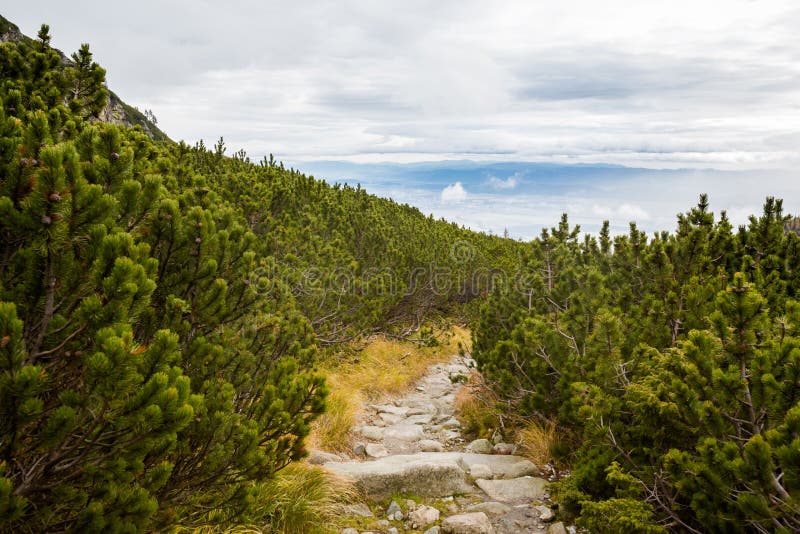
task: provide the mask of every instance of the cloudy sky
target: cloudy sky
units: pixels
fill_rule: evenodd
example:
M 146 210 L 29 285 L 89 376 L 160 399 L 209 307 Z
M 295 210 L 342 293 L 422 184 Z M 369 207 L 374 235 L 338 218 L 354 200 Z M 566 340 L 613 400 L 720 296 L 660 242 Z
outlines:
M 320 169 L 311 163 L 332 160 L 361 163 L 454 161 L 616 164 L 649 169 L 689 169 L 681 175 L 663 174 L 659 178 L 684 181 L 694 199 L 704 184 L 697 172 L 716 185 L 722 175 L 708 170 L 732 171 L 742 185 L 719 208 L 744 209 L 760 205 L 749 182 L 759 175 L 791 204 L 800 202 L 790 171 L 800 166 L 800 7 L 795 0 L 638 0 L 415 1 L 244 1 L 226 2 L 145 0 L 119 7 L 108 1 L 25 1 L 0 8 L 30 36 L 42 21 L 50 23 L 55 45 L 69 52 L 88 41 L 108 73 L 109 86 L 131 104 L 154 110 L 161 127 L 174 139 L 215 141 L 221 134 L 232 149 L 244 148 L 257 157 L 270 152 L 302 169 Z M 411 202 L 437 214 L 455 215 L 476 228 L 495 230 L 517 224 L 498 215 L 499 203 L 536 196 L 525 173 L 507 169 L 504 174 L 482 173 L 483 190 L 451 173 L 428 189 L 430 200 Z M 654 221 L 664 214 L 674 218 L 672 206 L 649 206 L 623 188 L 613 203 L 592 209 L 591 196 L 580 200 L 585 212 Z M 568 209 L 568 198 L 604 185 L 597 180 L 580 190 L 569 175 L 560 177 L 560 209 Z M 359 166 L 324 177 L 360 181 Z M 664 196 L 683 189 L 673 186 L 636 193 Z M 372 190 L 392 194 L 390 185 L 374 177 Z M 479 218 L 464 213 L 466 206 L 482 211 Z

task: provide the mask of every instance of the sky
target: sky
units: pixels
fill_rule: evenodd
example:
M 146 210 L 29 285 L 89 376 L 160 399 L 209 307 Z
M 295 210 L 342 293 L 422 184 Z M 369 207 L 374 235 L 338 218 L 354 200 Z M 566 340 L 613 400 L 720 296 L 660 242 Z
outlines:
M 344 164 L 323 178 L 371 183 L 370 191 L 395 197 L 478 229 L 529 236 L 551 211 L 575 208 L 592 228 L 603 215 L 617 219 L 620 228 L 632 217 L 654 230 L 690 206 L 700 192 L 710 192 L 713 206 L 735 213 L 758 209 L 766 193 L 784 197 L 789 208 L 800 203 L 792 171 L 800 166 L 800 6 L 795 0 L 638 0 L 404 1 L 139 1 L 136 5 L 101 1 L 25 1 L 0 8 L 25 34 L 34 35 L 42 21 L 50 24 L 54 45 L 69 53 L 87 41 L 108 74 L 108 85 L 130 104 L 155 112 L 161 126 L 173 139 L 214 141 L 223 135 L 231 150 L 243 148 L 257 160 L 268 152 L 300 169 L 318 174 L 330 160 Z M 583 184 L 584 166 L 622 165 L 638 169 L 636 176 L 623 169 L 618 174 L 633 182 L 612 196 L 602 195 L 610 180 L 607 170 Z M 533 188 L 528 162 L 558 164 L 572 170 L 550 178 L 561 188 Z M 466 159 L 483 165 L 478 182 L 453 173 Z M 369 171 L 379 168 L 406 175 L 400 186 Z M 434 165 L 423 178 L 412 163 L 450 161 L 449 169 Z M 497 162 L 518 163 L 516 168 L 493 169 Z

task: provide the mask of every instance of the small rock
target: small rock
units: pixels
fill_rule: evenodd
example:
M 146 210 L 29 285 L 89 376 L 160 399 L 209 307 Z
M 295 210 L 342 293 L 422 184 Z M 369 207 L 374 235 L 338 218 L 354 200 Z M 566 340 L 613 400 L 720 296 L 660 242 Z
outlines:
M 361 503 L 344 506 L 344 511 L 346 515 L 356 516 L 365 518 L 374 517 L 373 513 L 367 505 L 362 503 Z
M 494 534 L 494 530 L 486 514 L 482 512 L 475 512 L 451 516 L 446 518 L 441 525 L 442 534 Z
M 555 517 L 554 513 L 551 509 L 546 506 L 541 505 L 533 507 L 539 512 L 539 518 L 544 522 L 548 522 L 552 521 Z
M 380 520 L 378 520 L 376 524 L 381 527 L 383 528 L 391 526 L 389 520 L 383 519 Z
M 478 439 L 473 441 L 466 447 L 469 452 L 480 454 L 492 454 L 492 445 L 490 441 L 486 439 Z
M 346 528 L 344 528 L 341 532 L 341 534 L 359 534 L 359 532 L 357 529 L 350 527 Z
M 440 534 L 441 530 L 439 526 L 434 526 L 430 528 L 426 530 L 425 530 L 423 534 Z
M 406 508 L 410 511 L 412 511 L 416 509 L 417 505 L 418 504 L 414 501 L 410 499 L 407 499 L 406 502 Z
M 467 511 L 472 512 L 483 512 L 492 517 L 501 516 L 511 512 L 511 508 L 508 506 L 502 503 L 494 501 L 489 501 L 487 502 L 478 503 L 467 507 Z
M 443 452 L 444 448 L 443 444 L 435 440 L 425 439 L 418 442 L 418 445 L 421 451 L 426 452 Z
M 418 386 L 414 389 L 416 389 L 416 391 L 423 392 L 425 391 L 425 387 L 423 386 Z
M 394 513 L 394 517 L 391 517 L 389 518 L 390 520 L 401 521 L 404 519 L 404 514 L 401 512 L 403 511 L 398 511 Z
M 366 448 L 365 444 L 361 443 L 358 443 L 354 445 L 353 449 L 353 453 L 357 456 L 365 456 L 366 454 Z
M 439 520 L 440 513 L 438 509 L 425 505 L 421 505 L 408 515 L 414 529 L 415 528 L 420 529 Z
M 474 479 L 493 479 L 493 473 L 492 469 L 488 466 L 484 464 L 475 464 L 470 467 L 469 474 Z
M 494 454 L 505 455 L 510 455 L 514 453 L 516 449 L 516 445 L 505 443 L 497 443 L 492 447 L 492 451 Z
M 311 464 L 316 465 L 320 465 L 329 462 L 338 462 L 342 460 L 338 455 L 331 453 L 316 450 L 312 450 L 309 454 L 307 461 Z
M 387 516 L 391 519 L 392 519 L 394 518 L 394 514 L 398 512 L 402 512 L 400 507 L 396 501 L 392 501 L 386 511 Z
M 384 446 L 379 444 L 370 443 L 365 446 L 365 452 L 367 456 L 374 458 L 379 458 L 387 456 L 389 454 L 387 450 Z
M 567 530 L 562 522 L 558 522 L 550 525 L 547 530 L 547 534 L 567 534 Z
M 399 534 L 399 530 L 395 527 L 391 527 L 387 529 L 386 533 L 389 534 Z

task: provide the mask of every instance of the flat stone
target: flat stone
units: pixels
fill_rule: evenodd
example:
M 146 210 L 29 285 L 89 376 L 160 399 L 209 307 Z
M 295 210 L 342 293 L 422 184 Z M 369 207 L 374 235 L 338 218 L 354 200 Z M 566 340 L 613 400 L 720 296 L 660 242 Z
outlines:
M 508 455 L 496 455 L 464 453 L 461 457 L 459 461 L 465 471 L 470 472 L 473 466 L 479 464 L 488 466 L 492 472 L 492 476 L 485 478 L 506 479 L 511 479 L 531 475 L 541 475 L 540 471 L 535 464 L 524 458 L 518 456 Z M 473 478 L 483 478 L 481 477 L 475 477 L 473 474 Z
M 477 480 L 476 483 L 491 499 L 506 503 L 523 503 L 532 501 L 542 496 L 548 481 L 541 478 L 531 477 L 522 477 L 520 478 L 505 480 Z M 326 464 L 326 467 L 330 465 L 338 465 L 336 464 Z
M 386 448 L 380 444 L 370 443 L 365 445 L 365 449 L 366 455 L 373 458 L 379 458 L 387 456 L 389 454 Z
M 411 424 L 400 424 L 387 427 L 384 431 L 384 439 L 392 439 L 409 442 L 414 442 L 424 438 L 424 431 L 420 426 Z
M 508 505 L 494 501 L 488 501 L 475 504 L 468 506 L 466 510 L 469 512 L 483 512 L 490 517 L 502 516 L 508 513 L 512 510 Z
M 488 466 L 484 464 L 474 464 L 469 468 L 469 472 L 470 476 L 474 479 L 493 479 L 493 473 L 492 469 Z
M 547 530 L 547 534 L 568 534 L 567 530 L 562 522 L 558 522 L 550 525 Z
M 429 439 L 423 439 L 418 442 L 418 445 L 421 451 L 426 452 L 443 452 L 444 448 L 443 444 L 438 441 Z
M 412 405 L 407 413 L 408 416 L 428 414 L 434 415 L 436 411 L 436 407 L 432 405 Z
M 486 514 L 482 512 L 472 512 L 448 517 L 441 523 L 441 529 L 443 534 L 494 534 L 494 530 Z
M 380 413 L 384 413 L 397 415 L 404 416 L 408 413 L 409 409 L 408 407 L 391 405 L 371 405 L 370 407 Z
M 421 529 L 439 520 L 440 513 L 438 509 L 426 505 L 422 505 L 408 515 L 412 528 Z
M 380 427 L 376 426 L 369 425 L 365 425 L 359 429 L 359 433 L 365 438 L 378 441 L 383 439 L 384 429 Z
M 336 473 L 350 477 L 371 500 L 382 500 L 397 494 L 412 494 L 424 497 L 442 497 L 462 493 L 469 493 L 473 491 L 466 478 L 466 474 L 458 463 L 459 453 L 448 453 L 418 453 L 411 455 L 394 455 L 367 462 L 332 462 L 325 464 L 325 468 Z
M 379 417 L 385 424 L 390 425 L 395 425 L 399 423 L 405 419 L 405 416 L 396 414 L 388 413 L 379 413 Z
M 492 446 L 491 442 L 487 439 L 476 439 L 469 444 L 466 448 L 467 451 L 478 454 L 492 454 Z
M 340 461 L 343 459 L 335 454 L 323 451 L 315 450 L 311 450 L 307 459 L 308 463 L 316 465 L 321 465 L 327 462 L 335 462 Z
M 363 503 L 359 503 L 355 504 L 347 505 L 343 508 L 346 515 L 361 517 L 366 518 L 374 517 L 373 513 L 367 505 Z
M 408 424 L 412 424 L 425 425 L 430 424 L 433 418 L 433 414 L 427 413 L 429 414 L 421 414 L 409 416 L 405 419 Z

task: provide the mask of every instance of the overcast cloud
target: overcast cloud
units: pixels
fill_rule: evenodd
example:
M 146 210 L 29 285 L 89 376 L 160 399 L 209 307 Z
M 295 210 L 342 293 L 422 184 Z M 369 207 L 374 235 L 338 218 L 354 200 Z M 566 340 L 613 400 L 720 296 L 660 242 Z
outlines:
M 531 238 L 565 211 L 586 230 L 594 231 L 608 218 L 615 232 L 624 232 L 632 219 L 649 231 L 674 228 L 675 214 L 692 206 L 701 192 L 710 193 L 715 211 L 725 209 L 737 224 L 759 210 L 766 194 L 785 198 L 787 212 L 800 212 L 800 184 L 795 171 L 800 164 L 800 7 L 795 0 L 612 0 L 420 1 L 165 1 L 143 0 L 133 4 L 93 0 L 72 2 L 29 0 L 0 8 L 30 36 L 42 22 L 50 23 L 54 44 L 69 54 L 87 41 L 108 71 L 109 86 L 132 105 L 155 111 L 159 124 L 173 139 L 211 144 L 221 135 L 232 152 L 244 147 L 255 160 L 269 153 L 302 170 L 333 181 L 362 182 L 370 190 L 477 229 Z M 679 169 L 657 173 L 604 165 L 530 168 L 524 162 L 615 164 L 651 169 Z M 404 165 L 400 163 L 449 160 L 447 164 Z M 483 161 L 480 168 L 457 160 Z
M 164 129 L 175 139 L 210 141 L 223 134 L 231 149 L 243 148 L 258 156 L 271 152 L 283 160 L 344 159 L 359 161 L 416 161 L 455 158 L 617 163 L 660 168 L 703 167 L 734 169 L 797 166 L 800 135 L 800 11 L 793 0 L 660 1 L 596 0 L 475 2 L 469 1 L 406 2 L 336 1 L 274 2 L 140 1 L 135 4 L 100 1 L 66 2 L 30 0 L 2 7 L 2 11 L 32 36 L 42 21 L 51 24 L 55 45 L 71 52 L 87 40 L 108 72 L 109 85 L 131 104 L 154 111 Z

